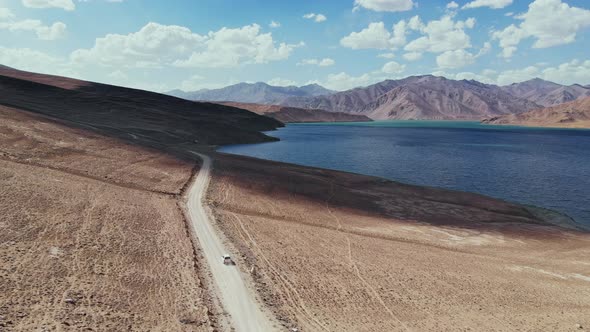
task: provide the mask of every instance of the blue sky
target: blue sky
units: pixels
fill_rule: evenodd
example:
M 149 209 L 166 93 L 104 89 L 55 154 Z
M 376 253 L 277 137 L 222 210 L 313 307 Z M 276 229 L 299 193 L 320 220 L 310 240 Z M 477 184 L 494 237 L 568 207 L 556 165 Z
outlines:
M 219 87 L 243 81 L 261 81 L 279 85 L 318 83 L 337 90 L 366 85 L 388 78 L 394 79 L 419 74 L 434 74 L 456 79 L 473 79 L 501 85 L 538 77 L 566 84 L 590 84 L 590 2 L 586 0 L 465 0 L 446 1 L 386 0 L 303 0 L 296 1 L 231 0 L 157 1 L 153 0 L 0 0 L 0 63 L 18 68 L 158 91 L 180 88 L 186 90 Z

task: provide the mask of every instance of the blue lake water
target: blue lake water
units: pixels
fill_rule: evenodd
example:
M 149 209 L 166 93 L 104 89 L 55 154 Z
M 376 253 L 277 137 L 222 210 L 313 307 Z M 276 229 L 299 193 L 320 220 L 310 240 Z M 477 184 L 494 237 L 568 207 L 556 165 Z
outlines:
M 487 126 L 474 122 L 406 121 L 383 121 L 368 123 L 307 124 L 294 124 L 266 134 L 280 138 L 280 142 L 257 144 L 225 146 L 218 151 L 273 160 L 372 175 L 412 184 L 432 186 L 480 193 L 511 201 L 540 206 L 566 213 L 580 223 L 590 226 L 590 130 L 551 129 L 495 126 Z

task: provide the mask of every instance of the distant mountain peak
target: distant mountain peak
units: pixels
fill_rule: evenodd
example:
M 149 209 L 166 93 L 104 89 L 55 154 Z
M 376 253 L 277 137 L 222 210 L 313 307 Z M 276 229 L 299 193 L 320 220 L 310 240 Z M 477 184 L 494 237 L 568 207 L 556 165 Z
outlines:
M 301 87 L 293 86 L 274 86 L 264 82 L 258 82 L 252 83 L 243 82 L 218 89 L 201 90 L 190 92 L 175 90 L 168 92 L 168 94 L 185 99 L 193 100 L 219 102 L 236 102 L 266 104 L 278 104 L 287 98 L 297 96 L 295 97 L 318 96 L 333 93 L 334 91 L 329 90 L 317 84 L 309 84 Z

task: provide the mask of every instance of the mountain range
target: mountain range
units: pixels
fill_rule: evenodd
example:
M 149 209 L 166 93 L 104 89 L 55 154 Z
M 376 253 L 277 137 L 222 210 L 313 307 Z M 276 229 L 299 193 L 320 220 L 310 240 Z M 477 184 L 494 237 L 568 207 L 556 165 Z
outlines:
M 553 106 L 569 102 L 581 98 L 590 96 L 590 90 L 589 86 L 584 86 L 577 84 L 566 86 L 536 78 L 525 82 L 512 84 L 508 86 L 503 87 L 504 90 L 520 98 L 523 98 L 534 102 L 542 106 L 547 107 Z
M 518 114 L 511 114 L 484 120 L 483 123 L 501 125 L 521 125 L 528 126 L 551 127 L 576 128 L 590 128 L 590 97 L 585 97 L 569 102 L 546 108 L 540 109 Z
M 277 105 L 247 103 L 229 102 L 219 102 L 221 104 L 243 109 L 262 115 L 273 118 L 284 123 L 326 122 L 369 122 L 373 120 L 363 115 L 338 112 L 329 112 L 324 110 L 314 109 L 305 109 L 293 107 Z
M 375 120 L 399 119 L 408 120 L 480 120 L 510 114 L 518 114 L 579 99 L 590 95 L 590 88 L 576 84 L 568 86 L 537 79 L 505 86 L 486 84 L 472 80 L 455 80 L 429 75 L 422 75 L 396 80 L 386 80 L 366 87 L 362 87 L 340 92 L 334 92 L 317 85 L 301 87 L 274 87 L 263 83 L 249 84 L 243 83 L 220 89 L 188 93 L 183 97 L 195 100 L 224 101 L 265 104 L 278 104 L 291 107 L 364 115 Z M 199 97 L 194 99 L 193 94 Z
M 180 90 L 174 90 L 167 93 L 170 95 L 196 101 L 214 101 L 251 103 L 268 104 L 279 104 L 289 97 L 311 97 L 334 93 L 335 92 L 316 84 L 311 84 L 299 87 L 293 86 L 282 87 L 278 86 L 272 86 L 262 82 L 256 83 L 241 83 L 218 89 L 207 89 L 191 92 L 187 92 Z

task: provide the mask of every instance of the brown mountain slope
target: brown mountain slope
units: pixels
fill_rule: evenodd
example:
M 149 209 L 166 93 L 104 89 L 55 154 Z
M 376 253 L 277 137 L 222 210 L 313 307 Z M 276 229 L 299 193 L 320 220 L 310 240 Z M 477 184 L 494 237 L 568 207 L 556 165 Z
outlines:
M 533 109 L 540 108 L 535 103 L 516 97 L 497 86 L 484 84 L 474 81 L 458 81 L 427 75 L 406 78 L 398 81 L 386 81 L 364 88 L 355 89 L 331 95 L 300 99 L 288 99 L 284 104 L 299 107 L 316 107 L 325 109 L 329 111 L 335 111 L 364 114 L 373 119 L 405 119 L 466 120 L 481 119 L 495 115 L 524 112 Z
M 271 117 L 284 123 L 322 122 L 362 122 L 373 121 L 366 116 L 362 115 L 337 112 L 330 112 L 318 109 L 307 109 L 277 105 L 257 104 L 249 103 L 227 102 L 221 102 L 220 104 L 248 110 L 255 113 L 266 116 Z
M 153 143 L 174 145 L 196 141 L 208 145 L 270 141 L 274 139 L 258 132 L 264 130 L 272 130 L 283 125 L 278 121 L 236 108 L 215 104 L 194 102 L 156 93 L 52 76 L 24 72 L 11 69 L 0 68 L 0 105 L 7 106 L 55 117 L 83 127 L 90 127 L 101 132 L 116 133 L 127 139 L 136 139 L 140 136 L 150 137 Z
M 508 86 L 502 87 L 502 89 L 517 97 L 526 99 L 543 106 L 548 107 L 576 100 L 577 99 L 590 96 L 590 88 L 575 84 L 566 86 L 536 78 L 531 80 L 519 83 L 515 83 Z
M 483 123 L 492 124 L 499 124 L 520 125 L 531 126 L 554 127 L 581 128 L 590 128 L 590 97 L 579 99 L 568 103 L 515 115 L 507 115 L 484 120 Z
M 332 112 L 359 113 L 357 111 L 383 94 L 398 86 L 402 85 L 405 80 L 387 80 L 367 87 L 362 87 L 329 95 L 320 96 L 311 98 L 307 97 L 293 97 L 289 98 L 282 103 L 283 105 L 310 109 L 322 109 Z

